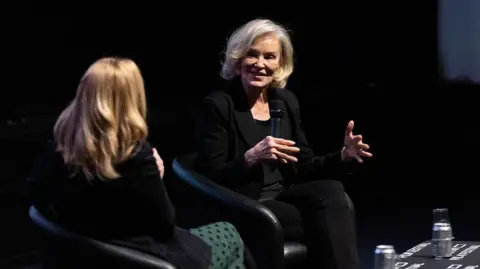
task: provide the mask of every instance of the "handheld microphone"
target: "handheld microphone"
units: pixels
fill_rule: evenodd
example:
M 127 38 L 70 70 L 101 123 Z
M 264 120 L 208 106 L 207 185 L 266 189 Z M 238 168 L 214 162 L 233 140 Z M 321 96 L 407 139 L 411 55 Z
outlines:
M 270 119 L 271 125 L 270 132 L 270 136 L 277 138 L 280 138 L 281 134 L 280 135 L 281 127 L 281 123 L 284 116 L 284 109 L 285 103 L 281 100 L 271 100 L 269 104 L 270 110 Z M 268 169 L 272 172 L 276 170 L 277 168 L 277 164 L 275 163 L 271 163 L 268 165 Z
M 280 138 L 281 122 L 284 116 L 284 102 L 281 100 L 271 100 L 269 105 L 270 107 L 270 116 L 271 124 L 270 135 L 273 137 Z

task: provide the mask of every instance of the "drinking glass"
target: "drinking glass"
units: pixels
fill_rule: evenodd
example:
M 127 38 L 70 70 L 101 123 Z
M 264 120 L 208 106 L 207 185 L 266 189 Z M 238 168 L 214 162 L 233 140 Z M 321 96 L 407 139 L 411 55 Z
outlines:
M 447 208 L 437 208 L 433 210 L 433 223 L 446 223 L 450 224 L 450 220 L 448 210 Z

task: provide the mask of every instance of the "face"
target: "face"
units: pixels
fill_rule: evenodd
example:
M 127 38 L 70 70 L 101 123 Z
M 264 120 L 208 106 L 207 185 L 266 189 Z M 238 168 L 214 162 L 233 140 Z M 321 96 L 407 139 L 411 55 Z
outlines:
M 258 38 L 252 45 L 244 58 L 240 62 L 237 72 L 241 79 L 244 87 L 262 89 L 268 86 L 272 82 L 274 73 L 280 68 L 281 44 L 277 37 L 271 34 L 267 34 Z

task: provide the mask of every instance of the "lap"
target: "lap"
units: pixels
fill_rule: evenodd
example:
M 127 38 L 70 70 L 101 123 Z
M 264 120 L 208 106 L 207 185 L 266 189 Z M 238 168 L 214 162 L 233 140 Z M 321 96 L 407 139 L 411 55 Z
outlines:
M 334 196 L 343 195 L 345 191 L 343 185 L 340 181 L 334 180 L 324 179 L 326 180 L 315 180 L 302 183 L 287 187 L 280 193 L 277 199 L 282 200 L 283 197 L 306 197 L 311 196 L 330 197 Z
M 227 222 L 218 222 L 215 223 L 195 228 L 189 231 L 199 237 L 207 244 L 211 247 L 212 255 L 211 265 L 210 265 L 209 269 L 225 268 L 232 269 L 244 269 L 244 246 L 240 235 L 234 226 Z
M 281 224 L 284 231 L 285 240 L 299 241 L 304 239 L 306 223 L 318 208 L 330 207 L 333 211 L 341 207 L 347 210 L 348 206 L 343 185 L 341 182 L 334 180 L 315 180 L 287 187 L 273 199 L 262 201 L 260 202 L 271 210 Z
M 348 206 L 348 203 L 343 185 L 340 181 L 334 180 L 315 180 L 287 187 L 276 197 L 276 200 L 286 202 L 294 205 L 298 208 L 302 210 L 318 209 L 318 207 L 341 207 Z

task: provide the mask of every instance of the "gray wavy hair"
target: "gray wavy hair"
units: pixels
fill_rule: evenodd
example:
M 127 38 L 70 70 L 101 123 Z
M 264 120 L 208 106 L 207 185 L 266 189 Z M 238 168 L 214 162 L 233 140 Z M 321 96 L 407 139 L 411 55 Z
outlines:
M 279 39 L 281 46 L 280 68 L 276 71 L 271 85 L 276 88 L 283 88 L 286 86 L 288 79 L 292 73 L 294 68 L 293 57 L 293 45 L 286 29 L 282 26 L 268 19 L 254 19 L 238 28 L 233 32 L 228 41 L 225 56 L 220 74 L 223 79 L 227 80 L 231 80 L 237 76 L 236 70 L 238 62 L 245 56 L 252 45 L 260 36 L 270 33 L 272 33 Z

